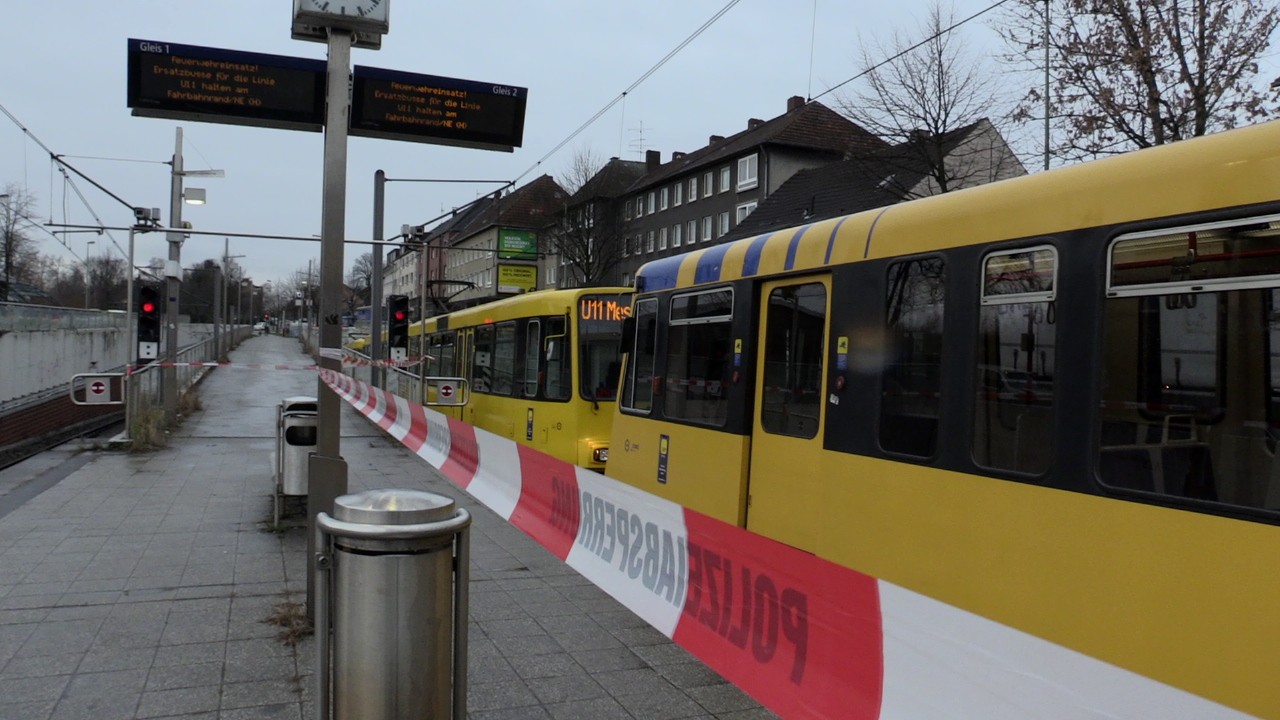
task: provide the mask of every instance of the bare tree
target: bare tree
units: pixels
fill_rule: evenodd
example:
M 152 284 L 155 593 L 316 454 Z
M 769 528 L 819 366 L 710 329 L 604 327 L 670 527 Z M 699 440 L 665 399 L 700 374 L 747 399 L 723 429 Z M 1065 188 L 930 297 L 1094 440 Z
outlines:
M 352 311 L 356 307 L 370 304 L 373 269 L 373 258 L 372 253 L 367 252 L 356 257 L 347 276 L 347 284 L 355 294 L 350 303 Z
M 1048 28 L 1048 111 L 1058 158 L 1072 160 L 1169 143 L 1258 121 L 1276 111 L 1275 99 L 1257 80 L 1259 63 L 1280 20 L 1280 9 L 1266 0 L 1015 0 L 999 29 L 1009 49 L 1045 74 L 1045 35 Z M 1045 90 L 1035 86 L 1027 92 L 1018 110 L 1022 119 L 1046 117 Z
M 993 70 L 969 54 L 958 32 L 946 30 L 955 24 L 954 12 L 935 3 L 911 38 L 895 31 L 886 44 L 864 44 L 860 59 L 861 79 L 853 95 L 836 97 L 835 109 L 891 145 L 864 158 L 873 180 L 905 199 L 954 190 L 1025 172 L 991 119 L 994 112 L 999 123 L 1003 103 Z
M 0 232 L 3 242 L 3 269 L 4 293 L 0 295 L 0 299 L 7 297 L 10 282 L 24 280 L 30 256 L 34 251 L 34 241 L 25 230 L 32 222 L 31 218 L 35 205 L 35 197 L 17 184 L 7 184 L 0 202 Z
M 569 167 L 557 181 L 568 195 L 568 200 L 556 217 L 550 232 L 550 250 L 566 268 L 565 275 L 558 283 L 563 287 L 581 286 L 588 287 L 606 284 L 621 261 L 624 240 L 619 197 L 638 176 L 636 168 L 644 165 L 615 158 L 603 162 L 591 150 L 579 150 L 574 156 Z

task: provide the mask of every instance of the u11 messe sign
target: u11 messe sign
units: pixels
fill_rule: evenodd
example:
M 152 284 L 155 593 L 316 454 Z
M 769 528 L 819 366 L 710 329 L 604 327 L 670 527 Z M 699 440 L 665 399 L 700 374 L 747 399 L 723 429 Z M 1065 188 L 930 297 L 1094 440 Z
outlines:
M 356 65 L 354 71 L 350 132 L 354 135 L 508 151 L 521 146 L 528 90 L 521 87 L 402 72 Z
M 127 97 L 133 115 L 315 131 L 323 129 L 324 117 L 326 65 L 323 61 L 135 39 L 130 39 L 128 47 L 128 70 Z

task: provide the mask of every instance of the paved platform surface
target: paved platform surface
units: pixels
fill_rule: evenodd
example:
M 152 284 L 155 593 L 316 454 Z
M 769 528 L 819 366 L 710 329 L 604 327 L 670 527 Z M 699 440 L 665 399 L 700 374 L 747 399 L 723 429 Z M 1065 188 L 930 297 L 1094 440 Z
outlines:
M 275 408 L 284 396 L 316 394 L 314 371 L 219 368 L 200 384 L 201 408 L 174 433 L 166 449 L 149 453 L 106 452 L 73 443 L 0 473 L 0 720 L 127 720 L 137 718 L 220 720 L 313 720 L 314 641 L 310 635 L 290 644 L 287 629 L 268 620 L 296 617 L 305 603 L 306 541 L 300 498 L 284 531 L 273 530 L 270 455 L 275 445 Z M 349 464 L 349 492 L 380 488 L 418 489 L 449 495 L 472 514 L 468 709 L 472 720 L 759 719 L 776 717 L 477 502 L 343 404 L 341 453 Z M 295 339 L 266 335 L 248 340 L 229 356 L 234 364 L 308 364 Z

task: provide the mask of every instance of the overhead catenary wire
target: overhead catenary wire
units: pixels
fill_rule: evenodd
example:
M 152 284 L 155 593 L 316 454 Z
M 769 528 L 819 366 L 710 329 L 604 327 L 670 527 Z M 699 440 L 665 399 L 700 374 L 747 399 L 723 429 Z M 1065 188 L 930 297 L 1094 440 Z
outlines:
M 730 0 L 725 6 L 663 57 L 613 99 L 560 142 L 524 172 L 512 180 L 513 185 L 535 170 L 593 124 L 651 76 L 741 1 L 739 0 Z
M 991 5 L 943 29 L 890 57 L 860 72 L 817 95 L 809 98 L 808 102 L 812 102 L 826 95 L 887 65 L 954 30 L 995 9 L 1011 1 L 1012 0 L 999 0 Z

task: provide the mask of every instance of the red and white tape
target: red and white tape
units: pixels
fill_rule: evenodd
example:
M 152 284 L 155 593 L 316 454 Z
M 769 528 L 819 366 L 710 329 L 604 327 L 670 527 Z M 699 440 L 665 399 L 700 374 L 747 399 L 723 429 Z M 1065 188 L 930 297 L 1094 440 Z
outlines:
M 835 720 L 913 719 L 939 717 L 1020 720 L 1027 718 L 1243 718 L 1247 716 L 1199 697 L 729 525 L 591 471 L 577 467 L 324 368 L 319 377 L 351 405 L 487 507 L 524 532 L 663 633 L 783 718 Z

